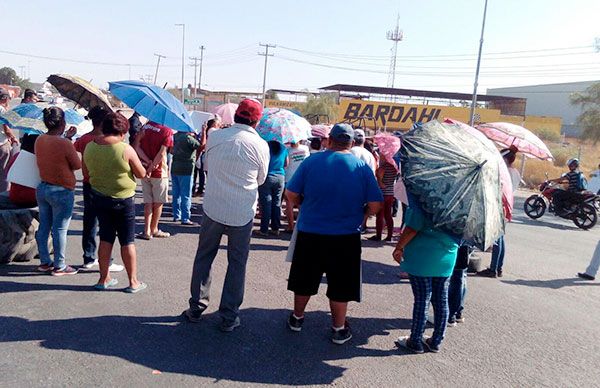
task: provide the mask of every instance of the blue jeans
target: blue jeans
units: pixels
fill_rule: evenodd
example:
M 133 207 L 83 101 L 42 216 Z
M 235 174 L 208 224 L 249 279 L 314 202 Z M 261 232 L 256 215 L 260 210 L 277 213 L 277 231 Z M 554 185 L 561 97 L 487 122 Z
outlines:
M 267 232 L 270 224 L 272 230 L 277 231 L 281 228 L 281 202 L 285 181 L 285 177 L 282 175 L 268 175 L 264 183 L 258 188 L 260 205 L 262 214 L 260 228 L 261 232 Z
M 493 271 L 501 271 L 503 267 L 505 253 L 505 249 L 504 236 L 502 236 L 494 243 L 492 252 L 490 268 Z
M 97 249 L 96 237 L 98 233 L 98 218 L 90 196 L 91 190 L 91 185 L 88 183 L 83 183 L 83 195 L 84 203 L 83 220 L 82 243 L 83 257 L 84 265 L 95 261 L 97 257 L 96 253 Z
M 448 297 L 449 277 L 423 277 L 410 275 L 410 281 L 414 299 L 412 322 L 410 340 L 417 348 L 423 349 L 422 340 L 427 320 L 428 308 L 430 301 L 433 306 L 434 314 L 434 331 L 431 340 L 433 346 L 439 346 L 443 340 L 449 315 L 448 306 Z
M 180 219 L 185 222 L 190 220 L 191 214 L 192 179 L 192 175 L 172 175 L 172 211 L 174 219 Z
M 42 182 L 38 187 L 36 192 L 36 196 L 39 208 L 40 225 L 36 234 L 36 240 L 39 252 L 41 264 L 53 265 L 55 269 L 62 269 L 66 267 L 65 260 L 65 256 L 68 228 L 72 215 L 74 203 L 74 191 L 63 187 Z M 52 233 L 54 254 L 54 263 L 51 258 L 48 247 L 48 240 L 50 232 Z
M 461 314 L 464 308 L 464 301 L 467 289 L 467 268 L 463 269 L 454 269 L 454 270 L 450 279 L 448 291 L 449 318 L 456 318 L 456 316 Z
M 228 226 L 217 222 L 204 215 L 201 223 L 198 246 L 194 262 L 190 288 L 191 296 L 189 303 L 190 309 L 196 311 L 204 311 L 208 306 L 210 297 L 211 275 L 211 268 L 216 255 L 219 249 L 221 239 L 224 234 L 228 236 L 227 257 L 228 263 L 219 310 L 220 317 L 227 322 L 233 322 L 238 318 L 239 308 L 243 300 L 245 283 L 246 265 L 248 259 L 252 226 L 252 220 L 243 226 Z

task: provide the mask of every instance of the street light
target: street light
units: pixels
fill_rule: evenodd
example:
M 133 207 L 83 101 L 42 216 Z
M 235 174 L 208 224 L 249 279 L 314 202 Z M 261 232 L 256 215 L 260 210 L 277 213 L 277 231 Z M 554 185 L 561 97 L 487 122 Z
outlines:
M 185 24 L 175 24 L 175 26 L 181 26 L 182 28 L 182 52 L 181 71 L 182 69 L 181 76 L 181 102 L 184 103 L 184 86 L 185 64 Z
M 469 125 L 473 127 L 474 121 L 474 116 L 477 99 L 478 78 L 479 76 L 481 59 L 482 53 L 482 49 L 484 38 L 484 33 L 486 17 L 487 8 L 488 0 L 485 0 L 483 17 L 480 42 L 478 56 L 476 70 L 474 84 L 474 89 L 473 93 L 471 106 L 469 120 Z

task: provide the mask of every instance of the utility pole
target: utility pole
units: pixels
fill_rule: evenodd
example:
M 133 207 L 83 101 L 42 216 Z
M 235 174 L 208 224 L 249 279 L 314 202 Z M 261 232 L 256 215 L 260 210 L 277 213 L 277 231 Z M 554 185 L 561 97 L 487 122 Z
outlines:
M 182 28 L 182 49 L 181 66 L 182 70 L 181 79 L 181 99 L 182 105 L 184 102 L 185 95 L 184 91 L 184 87 L 185 65 L 185 24 L 181 23 L 177 24 L 174 25 L 176 26 L 181 26 Z
M 190 57 L 188 58 L 194 62 L 189 66 L 194 67 L 194 76 L 193 93 L 194 97 L 196 96 L 197 92 L 197 75 L 198 61 L 201 59 L 197 57 Z
M 268 57 L 270 56 L 274 56 L 274 54 L 269 54 L 269 48 L 276 48 L 276 45 L 270 44 L 265 44 L 259 43 L 259 46 L 264 47 L 265 47 L 265 52 L 260 54 L 260 52 L 257 54 L 265 57 L 264 70 L 263 79 L 262 98 L 262 102 L 263 106 L 265 105 L 266 93 L 266 79 L 267 71 Z
M 154 57 L 155 55 L 157 58 L 157 63 L 154 78 L 154 82 L 152 82 L 156 85 L 159 68 L 160 63 L 161 59 L 162 58 L 166 58 L 166 56 L 160 54 L 154 53 Z
M 140 79 L 144 82 L 149 83 L 151 83 L 153 79 L 153 75 L 151 74 L 146 74 L 144 75 L 140 75 Z
M 201 53 L 200 58 L 199 76 L 198 80 L 197 89 L 201 89 L 202 88 L 201 83 L 202 77 L 203 59 L 203 51 L 205 50 L 205 46 L 201 45 L 200 48 Z
M 128 79 L 131 79 L 131 64 L 126 65 L 128 66 Z
M 20 73 L 21 79 L 25 79 L 25 67 L 27 66 L 20 65 L 22 66 L 18 66 L 20 70 Z
M 485 0 L 483 17 L 480 40 L 478 56 L 474 84 L 474 89 L 473 93 L 471 106 L 470 113 L 469 125 L 473 126 L 474 122 L 474 118 L 477 99 L 478 77 L 479 77 L 480 67 L 482 53 L 482 49 L 484 40 L 484 33 L 486 17 L 488 0 Z
M 394 88 L 395 80 L 395 75 L 397 59 L 397 53 L 398 43 L 403 40 L 403 31 L 399 27 L 399 14 L 397 17 L 397 23 L 395 29 L 387 32 L 387 40 L 393 41 L 392 56 L 391 56 L 389 73 L 388 78 L 388 87 Z

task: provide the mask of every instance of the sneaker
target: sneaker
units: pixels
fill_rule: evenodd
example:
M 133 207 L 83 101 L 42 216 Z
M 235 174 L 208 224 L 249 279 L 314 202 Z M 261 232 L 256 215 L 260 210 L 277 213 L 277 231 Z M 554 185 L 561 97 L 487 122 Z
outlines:
M 458 323 L 464 323 L 465 320 L 461 313 L 457 313 L 459 314 L 456 314 L 455 321 Z
M 497 277 L 502 277 L 503 275 L 503 273 L 502 269 L 498 269 L 497 272 Z
M 44 264 L 37 266 L 37 271 L 42 272 L 48 272 L 53 271 L 54 268 L 53 265 Z
M 109 265 L 109 272 L 120 272 L 124 270 L 124 267 L 125 266 L 113 263 Z
M 304 321 L 304 317 L 300 318 L 296 318 L 292 312 L 288 320 L 288 326 L 291 330 L 295 332 L 299 332 L 302 330 L 302 326 Z
M 181 225 L 188 226 L 195 226 L 198 225 L 194 222 L 190 220 L 186 220 L 181 222 Z
M 179 218 L 174 218 L 173 217 L 172 222 L 177 223 L 175 222 L 179 222 L 182 220 Z
M 428 350 L 430 352 L 437 353 L 441 350 L 440 349 L 439 345 L 434 346 L 432 343 L 432 340 L 433 339 L 424 337 L 422 341 L 424 348 Z
M 455 317 L 451 317 L 448 319 L 447 326 L 448 327 L 455 327 L 457 324 L 456 318 Z
M 484 271 L 477 272 L 477 276 L 487 277 L 492 278 L 496 278 L 497 276 L 497 275 L 496 271 L 494 271 L 488 268 L 489 269 L 482 270 Z
M 585 273 L 579 273 L 577 274 L 579 278 L 586 280 L 590 280 L 591 281 L 595 280 L 595 277 L 587 274 L 587 273 L 583 272 Z
M 406 349 L 416 354 L 423 354 L 424 352 L 423 345 L 420 346 L 420 348 L 417 344 L 413 344 L 410 340 L 410 337 L 406 336 L 408 337 L 400 337 L 394 342 L 397 347 L 400 348 Z
M 203 310 L 193 310 L 188 308 L 188 309 L 183 312 L 182 314 L 186 317 L 188 321 L 193 323 L 197 323 L 201 321 L 201 316 L 203 312 Z
M 341 329 L 337 330 L 332 328 L 333 334 L 332 332 L 331 340 L 334 344 L 341 345 L 345 343 L 351 339 L 352 338 L 352 334 L 349 325 L 346 323 L 343 329 Z
M 241 325 L 240 320 L 241 319 L 237 318 L 233 321 L 227 321 L 223 320 L 219 327 L 220 331 L 225 332 L 230 332 L 235 331 L 233 330 Z
M 94 261 L 86 263 L 85 263 L 80 267 L 83 269 L 92 269 L 93 267 L 98 265 L 98 260 L 94 260 Z
M 54 269 L 51 274 L 52 276 L 56 276 L 73 275 L 78 273 L 78 270 L 70 266 L 67 266 L 62 269 Z
M 254 230 L 252 233 L 254 236 L 264 238 L 269 236 L 270 235 L 266 232 L 263 232 L 259 230 Z

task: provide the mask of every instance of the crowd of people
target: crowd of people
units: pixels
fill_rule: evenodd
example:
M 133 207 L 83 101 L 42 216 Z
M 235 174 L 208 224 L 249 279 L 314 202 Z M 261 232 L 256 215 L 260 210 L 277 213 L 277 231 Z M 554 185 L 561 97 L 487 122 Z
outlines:
M 332 320 L 331 341 L 342 345 L 353 337 L 347 318 L 348 302 L 361 302 L 361 239 L 369 219 L 375 215 L 375 234 L 368 240 L 392 242 L 394 235 L 394 211 L 402 204 L 402 224 L 392 257 L 400 266 L 400 276 L 409 279 L 414 297 L 411 334 L 396 341 L 397 345 L 416 353 L 439 352 L 447 327 L 463 321 L 466 275 L 471 246 L 436 227 L 417 201 L 403 187 L 399 161 L 380 157 L 374 144 L 361 129 L 342 124 L 316 131 L 309 143 L 264 141 L 255 130 L 263 113 L 263 106 L 254 99 L 244 99 L 238 106 L 232 126 L 223 126 L 218 117 L 208 121 L 200 135 L 174 131 L 152 120 L 142 126 L 138 113 L 127 120 L 122 114 L 94 106 L 88 114 L 94 130 L 73 142 L 74 128 L 66 129 L 65 113 L 58 106 L 44 109 L 45 135 L 23 135 L 21 149 L 35 154 L 41 182 L 35 190 L 12 183 L 9 196 L 21 200 L 21 206 L 39 206 L 40 225 L 36 235 L 40 260 L 37 270 L 57 276 L 71 275 L 98 265 L 100 276 L 94 287 L 98 290 L 112 289 L 119 283 L 110 273 L 126 270 L 129 282 L 124 292 L 136 293 L 148 287 L 137 276 L 135 239 L 169 238 L 169 234 L 159 228 L 164 203 L 169 201 L 170 179 L 173 221 L 192 227 L 191 197 L 203 195 L 203 211 L 190 288 L 189 307 L 183 314 L 190 322 L 198 322 L 210 303 L 211 269 L 223 235 L 228 236 L 227 255 L 228 264 L 219 310 L 222 331 L 231 332 L 241 324 L 239 310 L 243 300 L 246 270 L 254 219 L 260 206 L 260 227 L 253 234 L 263 238 L 291 232 L 291 264 L 287 287 L 294 295 L 294 304 L 286 325 L 294 332 L 302 331 L 306 306 L 326 274 Z M 83 171 L 83 265 L 77 267 L 66 262 L 67 233 L 73 212 L 76 181 L 75 170 Z M 480 275 L 491 277 L 503 276 L 504 242 L 502 237 L 494 244 L 491 266 Z M 12 145 L 19 142 L 6 124 L 0 137 L 0 161 L 7 165 Z M 144 207 L 144 227 L 142 232 L 135 234 L 135 197 L 138 178 L 141 182 Z M 502 150 L 516 190 L 521 178 L 514 167 L 515 149 Z M 429 304 L 434 305 L 433 336 L 424 337 Z M 118 237 L 123 266 L 113 262 L 112 251 Z M 0 94 L 0 110 L 6 108 L 4 95 Z M 287 218 L 286 228 L 281 226 L 282 210 Z M 53 254 L 48 246 L 51 234 Z

